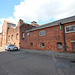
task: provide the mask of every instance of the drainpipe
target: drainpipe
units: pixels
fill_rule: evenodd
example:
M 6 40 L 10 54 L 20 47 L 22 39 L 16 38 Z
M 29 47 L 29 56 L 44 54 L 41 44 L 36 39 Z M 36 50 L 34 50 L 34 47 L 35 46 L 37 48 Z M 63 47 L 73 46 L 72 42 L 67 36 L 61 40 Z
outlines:
M 62 26 L 63 28 L 63 33 L 64 45 L 64 51 L 67 51 L 67 47 L 65 39 L 65 30 L 64 23 L 63 25 L 60 21 L 60 25 L 59 23 L 60 27 Z

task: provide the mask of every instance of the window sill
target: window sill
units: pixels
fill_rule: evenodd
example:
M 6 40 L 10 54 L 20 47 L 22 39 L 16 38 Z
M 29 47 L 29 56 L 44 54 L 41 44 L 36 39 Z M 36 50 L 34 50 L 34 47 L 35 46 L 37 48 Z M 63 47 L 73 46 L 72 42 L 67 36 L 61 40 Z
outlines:
M 43 48 L 45 47 L 40 47 Z

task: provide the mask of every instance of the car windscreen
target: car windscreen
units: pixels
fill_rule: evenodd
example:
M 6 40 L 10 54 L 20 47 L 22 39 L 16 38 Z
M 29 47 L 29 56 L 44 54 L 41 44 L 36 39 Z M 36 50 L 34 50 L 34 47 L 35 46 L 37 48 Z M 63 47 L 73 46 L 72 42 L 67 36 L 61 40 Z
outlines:
M 17 46 L 15 45 L 11 45 L 13 44 L 9 45 L 9 47 L 13 46 Z
M 9 45 L 9 47 L 13 46 L 15 45 Z

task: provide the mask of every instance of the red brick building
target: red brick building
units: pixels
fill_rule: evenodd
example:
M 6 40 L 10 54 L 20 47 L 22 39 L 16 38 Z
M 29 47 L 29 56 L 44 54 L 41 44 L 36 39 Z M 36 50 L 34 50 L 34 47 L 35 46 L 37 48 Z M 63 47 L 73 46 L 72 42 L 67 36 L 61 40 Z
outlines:
M 0 33 L 0 46 L 2 46 L 2 33 Z
M 26 49 L 32 49 L 36 50 L 34 49 L 41 50 L 49 50 L 62 51 L 75 52 L 75 16 L 71 16 L 73 17 L 67 17 L 69 18 L 62 19 L 49 23 L 39 26 L 38 25 L 34 20 L 31 24 L 29 24 L 25 23 L 21 20 L 20 19 L 17 26 L 14 24 L 4 21 L 2 29 L 2 46 L 5 46 L 7 44 L 14 44 L 18 46 L 19 48 Z M 4 38 L 5 36 L 5 40 Z

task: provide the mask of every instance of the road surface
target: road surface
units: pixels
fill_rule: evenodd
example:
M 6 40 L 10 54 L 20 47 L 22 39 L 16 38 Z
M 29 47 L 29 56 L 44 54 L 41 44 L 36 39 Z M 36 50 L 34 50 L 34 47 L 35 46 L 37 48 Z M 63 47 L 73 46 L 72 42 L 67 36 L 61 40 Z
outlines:
M 33 53 L 29 53 L 24 51 L 9 51 L 11 52 L 7 51 L 2 51 L 5 50 L 1 48 L 0 51 L 0 75 L 75 75 L 75 63 L 70 62 L 70 59 L 58 58 L 53 56 L 41 55 Z

